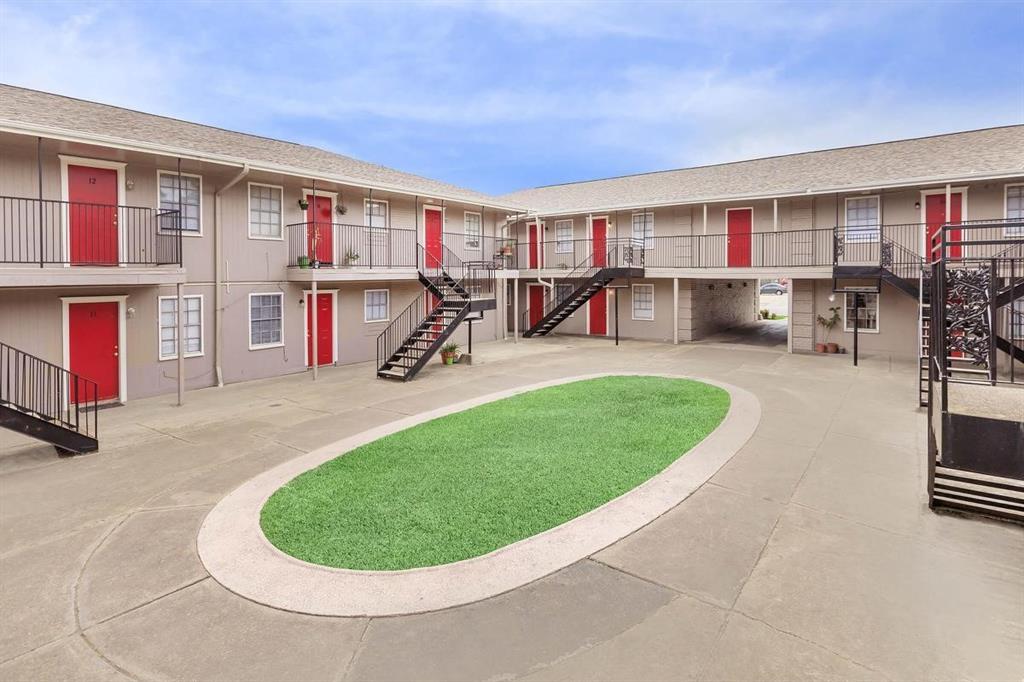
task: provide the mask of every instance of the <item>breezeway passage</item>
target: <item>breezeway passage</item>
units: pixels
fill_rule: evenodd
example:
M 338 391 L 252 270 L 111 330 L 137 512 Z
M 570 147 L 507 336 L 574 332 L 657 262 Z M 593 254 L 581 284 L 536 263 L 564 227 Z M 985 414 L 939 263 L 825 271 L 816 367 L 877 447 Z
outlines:
M 580 516 L 642 483 L 692 448 L 719 425 L 729 408 L 729 394 L 720 388 L 691 380 L 621 375 L 581 381 L 541 389 L 452 414 L 385 437 L 350 452 L 296 478 L 274 494 L 262 511 L 261 524 L 268 539 L 283 552 L 314 564 L 362 570 L 398 570 L 449 563 L 482 555 Z

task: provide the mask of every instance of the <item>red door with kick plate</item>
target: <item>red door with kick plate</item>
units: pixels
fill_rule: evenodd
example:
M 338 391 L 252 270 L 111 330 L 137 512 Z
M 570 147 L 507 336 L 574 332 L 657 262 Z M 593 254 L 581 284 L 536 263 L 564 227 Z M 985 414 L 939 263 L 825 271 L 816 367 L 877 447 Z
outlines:
M 528 285 L 529 326 L 532 327 L 538 323 L 543 317 L 544 301 L 544 285 Z
M 734 209 L 727 211 L 727 267 L 751 267 L 752 209 Z
M 68 186 L 69 255 L 71 264 L 106 265 L 116 265 L 118 261 L 118 230 L 117 219 L 118 177 L 115 169 L 68 165 Z
M 328 293 L 318 293 L 316 309 L 317 317 L 317 337 L 318 343 L 317 350 L 318 366 L 331 365 L 334 361 L 333 350 L 333 316 L 332 295 Z M 313 308 L 311 304 L 312 294 L 308 292 L 305 296 L 306 307 L 307 366 L 312 366 L 313 350 Z
M 950 193 L 950 218 L 946 218 L 946 197 L 944 193 L 926 195 L 925 217 L 928 252 L 925 256 L 929 259 L 939 256 L 937 252 L 933 254 L 931 250 L 941 240 L 941 229 L 944 224 L 959 224 L 962 220 L 962 193 Z M 962 246 L 952 244 L 961 240 L 961 230 L 950 230 L 947 236 L 951 245 L 946 249 L 945 255 L 952 258 L 960 258 L 962 254 Z
M 540 258 L 539 227 L 536 223 L 528 226 L 528 243 L 529 247 L 528 262 L 529 269 L 535 269 L 539 267 Z
M 119 398 L 119 311 L 117 302 L 84 302 L 68 304 L 68 324 L 69 370 L 97 383 L 98 400 Z M 85 382 L 79 386 L 78 403 L 94 397 L 90 394 L 86 395 Z M 69 387 L 71 394 L 69 402 L 76 402 L 74 387 Z
M 441 268 L 443 264 L 443 211 L 439 209 L 424 209 L 425 269 L 430 270 Z M 439 298 L 428 291 L 425 292 L 427 313 L 433 310 L 440 302 Z M 441 325 L 435 325 L 434 330 L 439 331 Z
M 588 328 L 588 333 L 592 335 L 607 335 L 607 293 L 606 289 L 601 289 L 588 302 L 589 319 Z M 592 262 L 595 267 L 602 267 L 607 265 L 607 220 L 603 218 L 593 218 L 591 226 L 592 248 Z
M 307 252 L 311 260 L 315 260 L 323 264 L 333 264 L 333 235 L 332 231 L 333 217 L 333 203 L 331 197 L 306 195 L 307 207 L 307 221 L 310 225 L 307 234 Z

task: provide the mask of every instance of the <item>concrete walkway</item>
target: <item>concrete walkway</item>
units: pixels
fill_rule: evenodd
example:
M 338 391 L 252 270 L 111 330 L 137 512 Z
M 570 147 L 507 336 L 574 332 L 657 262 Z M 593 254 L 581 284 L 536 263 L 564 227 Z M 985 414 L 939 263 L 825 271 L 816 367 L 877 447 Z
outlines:
M 165 398 L 140 401 L 101 414 L 102 452 L 69 460 L 0 432 L 0 680 L 77 679 L 319 680 L 494 679 L 1021 679 L 1024 668 L 1024 529 L 930 513 L 924 504 L 924 416 L 915 409 L 915 367 L 867 357 L 856 371 L 843 356 L 791 356 L 776 350 L 718 344 L 672 345 L 555 337 L 479 345 L 473 367 L 431 367 L 408 385 L 377 381 L 368 365 L 324 370 L 316 385 L 305 375 L 192 392 L 184 409 Z M 396 618 L 353 619 L 304 616 L 256 605 L 223 589 L 205 573 L 195 552 L 200 522 L 216 501 L 256 473 L 337 439 L 428 409 L 543 379 L 613 369 L 683 373 L 729 382 L 755 393 L 762 403 L 762 422 L 748 445 L 708 482 L 675 509 L 617 544 L 542 580 L 489 600 L 436 613 Z

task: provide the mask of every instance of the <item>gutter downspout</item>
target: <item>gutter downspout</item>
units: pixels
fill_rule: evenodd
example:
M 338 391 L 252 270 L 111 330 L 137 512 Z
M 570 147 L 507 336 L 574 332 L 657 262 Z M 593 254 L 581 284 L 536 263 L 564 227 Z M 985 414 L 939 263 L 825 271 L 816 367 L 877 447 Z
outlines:
M 250 168 L 248 164 L 244 164 L 239 172 L 224 186 L 218 189 L 214 195 L 214 248 L 215 298 L 214 302 L 215 324 L 215 373 L 218 387 L 223 387 L 224 383 L 222 366 L 223 350 L 223 332 L 222 325 L 223 319 L 222 266 L 222 244 L 223 240 L 221 220 L 222 205 L 221 200 L 223 193 L 235 185 L 249 174 Z

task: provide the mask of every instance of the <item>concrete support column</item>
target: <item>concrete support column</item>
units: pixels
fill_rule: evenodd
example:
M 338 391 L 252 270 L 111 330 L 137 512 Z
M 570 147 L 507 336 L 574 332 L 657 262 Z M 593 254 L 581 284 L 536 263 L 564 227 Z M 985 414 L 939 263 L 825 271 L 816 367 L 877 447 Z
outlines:
M 312 293 L 309 308 L 305 313 L 311 318 L 311 324 L 312 356 L 310 360 L 313 370 L 313 379 L 315 382 L 318 378 L 318 316 L 317 312 L 318 292 L 317 281 L 315 275 L 312 281 Z
M 679 278 L 673 278 L 673 344 L 678 346 L 679 340 Z
M 185 347 L 184 332 L 184 306 L 183 283 L 179 282 L 176 286 L 177 302 L 176 300 L 177 318 L 177 328 L 176 332 L 177 338 L 177 405 L 181 407 L 184 403 L 185 380 L 184 345 Z

